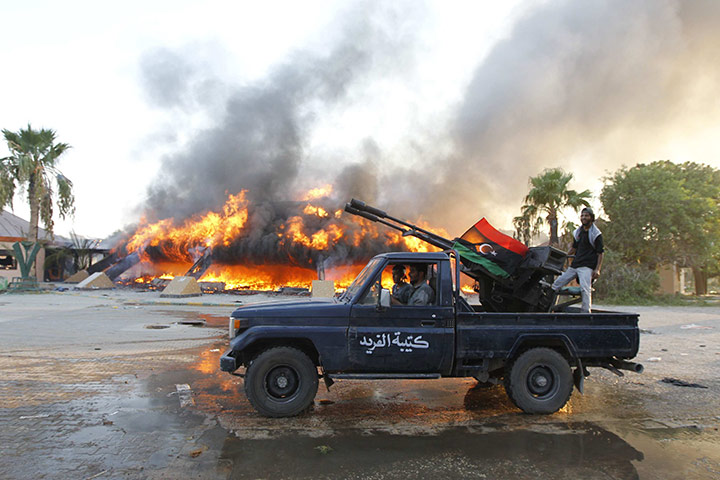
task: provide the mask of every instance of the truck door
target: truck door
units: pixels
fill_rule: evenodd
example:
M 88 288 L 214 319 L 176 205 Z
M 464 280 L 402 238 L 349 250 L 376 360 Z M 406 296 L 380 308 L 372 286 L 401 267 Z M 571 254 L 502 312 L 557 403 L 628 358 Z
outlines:
M 387 308 L 378 308 L 377 293 L 372 289 L 368 289 L 367 295 L 352 306 L 349 325 L 347 347 L 352 371 L 360 373 L 445 373 L 449 372 L 452 360 L 454 331 L 454 309 L 451 298 L 447 298 L 443 288 L 435 288 L 435 297 L 431 305 L 416 305 L 394 304 Z M 450 275 L 448 262 L 433 263 L 429 269 L 434 276 L 429 279 L 436 287 L 442 284 L 443 278 Z M 393 283 L 387 279 L 392 268 L 392 263 L 383 272 L 382 285 L 389 287 Z M 445 276 L 441 266 L 446 264 L 448 272 Z

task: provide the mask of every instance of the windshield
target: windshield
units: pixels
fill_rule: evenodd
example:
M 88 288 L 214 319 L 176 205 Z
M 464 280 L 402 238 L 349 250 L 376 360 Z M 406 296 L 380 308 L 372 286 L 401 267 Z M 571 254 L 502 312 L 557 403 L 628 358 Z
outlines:
M 366 281 L 374 271 L 376 267 L 382 260 L 381 258 L 375 258 L 370 261 L 358 275 L 355 279 L 347 289 L 341 298 L 342 300 L 347 301 L 351 300 L 358 292 L 366 282 Z

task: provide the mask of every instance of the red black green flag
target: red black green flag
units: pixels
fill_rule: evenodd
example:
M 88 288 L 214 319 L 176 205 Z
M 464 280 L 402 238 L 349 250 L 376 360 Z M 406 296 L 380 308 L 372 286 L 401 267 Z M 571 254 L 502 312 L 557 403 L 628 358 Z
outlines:
M 504 278 L 512 275 L 527 253 L 528 249 L 525 245 L 511 237 L 500 232 L 490 225 L 484 217 L 455 241 L 454 245 L 465 265 L 472 269 L 472 264 L 480 265 L 490 273 Z

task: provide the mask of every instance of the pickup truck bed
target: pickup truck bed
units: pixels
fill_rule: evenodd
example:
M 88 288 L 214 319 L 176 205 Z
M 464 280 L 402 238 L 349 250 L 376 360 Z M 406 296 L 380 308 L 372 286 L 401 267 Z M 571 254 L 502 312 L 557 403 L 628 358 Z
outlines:
M 506 359 L 514 357 L 520 349 L 532 346 L 547 346 L 560 347 L 566 351 L 571 358 L 581 359 L 585 366 L 605 366 L 607 358 L 630 359 L 636 355 L 639 345 L 638 314 L 594 310 L 590 315 L 570 307 L 567 312 L 541 313 L 495 313 L 477 312 L 463 300 L 456 317 L 456 363 L 455 376 L 468 376 L 474 369 L 465 367 L 476 365 L 479 359 Z

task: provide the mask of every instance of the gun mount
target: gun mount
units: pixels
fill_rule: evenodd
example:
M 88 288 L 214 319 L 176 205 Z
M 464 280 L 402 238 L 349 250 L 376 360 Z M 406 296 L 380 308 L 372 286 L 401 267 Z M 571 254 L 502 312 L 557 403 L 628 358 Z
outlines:
M 551 287 L 554 278 L 561 273 L 566 260 L 566 253 L 551 246 L 530 247 L 518 267 L 508 277 L 502 277 L 492 273 L 481 265 L 468 261 L 460 254 L 460 271 L 474 280 L 474 288 L 484 309 L 493 312 L 551 312 L 556 299 L 556 294 Z M 403 236 L 413 236 L 443 250 L 453 250 L 458 239 L 450 240 L 398 218 L 389 215 L 384 211 L 370 206 L 359 200 L 353 199 L 345 207 L 345 211 L 374 222 L 382 224 L 401 232 Z

